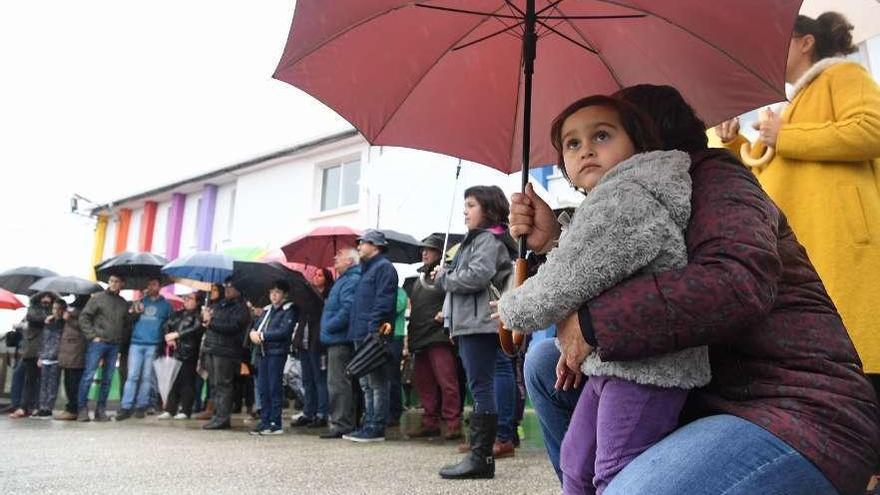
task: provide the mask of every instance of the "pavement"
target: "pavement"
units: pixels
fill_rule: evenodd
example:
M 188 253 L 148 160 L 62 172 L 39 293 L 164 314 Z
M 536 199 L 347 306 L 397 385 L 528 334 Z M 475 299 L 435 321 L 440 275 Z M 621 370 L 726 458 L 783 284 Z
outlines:
M 514 458 L 497 460 L 495 480 L 444 481 L 436 474 L 439 468 L 460 459 L 455 442 L 404 439 L 399 428 L 389 429 L 388 441 L 374 444 L 356 444 L 343 440 L 318 439 L 319 430 L 297 429 L 280 436 L 253 437 L 246 434 L 254 422 L 239 415 L 233 421 L 234 430 L 208 432 L 201 430 L 202 421 L 158 421 L 155 416 L 121 422 L 83 423 L 25 419 L 13 420 L 3 415 L 0 420 L 0 494 L 36 493 L 82 494 L 107 493 L 141 494 L 266 493 L 337 494 L 554 494 L 561 490 L 543 448 L 524 442 Z

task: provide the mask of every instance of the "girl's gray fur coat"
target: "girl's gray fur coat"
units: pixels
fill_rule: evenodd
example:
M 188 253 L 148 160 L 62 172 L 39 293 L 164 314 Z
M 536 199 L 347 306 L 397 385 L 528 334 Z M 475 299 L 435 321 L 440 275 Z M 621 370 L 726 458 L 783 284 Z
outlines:
M 683 267 L 687 262 L 684 234 L 690 216 L 691 180 L 688 172 L 691 163 L 688 154 L 678 151 L 656 151 L 638 154 L 620 163 L 605 175 L 576 210 L 569 226 L 536 274 L 518 288 L 503 296 L 498 307 L 501 319 L 508 328 L 529 332 L 547 327 L 568 316 L 589 300 L 635 274 L 656 272 Z M 710 379 L 708 351 L 704 345 L 638 361 L 602 362 L 596 353 L 589 354 L 581 369 L 587 375 L 617 377 L 643 384 L 665 387 L 693 388 L 707 384 Z

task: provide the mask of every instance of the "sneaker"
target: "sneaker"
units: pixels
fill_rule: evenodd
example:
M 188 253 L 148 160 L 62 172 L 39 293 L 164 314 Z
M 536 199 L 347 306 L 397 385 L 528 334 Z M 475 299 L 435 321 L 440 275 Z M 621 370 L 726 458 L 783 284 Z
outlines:
M 384 430 L 367 429 L 357 431 L 348 435 L 345 435 L 341 438 L 358 443 L 368 443 L 381 442 L 385 441 Z
M 257 436 L 261 435 L 265 431 L 269 431 L 270 427 L 261 422 L 260 421 L 249 433 L 249 435 L 253 436 Z
M 129 409 L 124 409 L 124 408 L 119 410 L 115 416 L 115 421 L 122 421 L 127 419 L 131 417 L 133 412 Z M 96 411 L 96 415 L 95 419 L 97 422 L 97 413 Z
M 39 410 L 35 412 L 30 416 L 30 419 L 45 420 L 51 419 L 52 415 L 51 411 L 45 410 Z
M 318 428 L 322 428 L 327 426 L 327 418 L 319 416 L 314 419 L 314 420 L 307 424 L 307 428 L 313 429 Z
M 319 438 L 324 439 L 337 439 L 342 438 L 350 433 L 345 431 L 331 428 L 326 432 L 319 435 Z
M 302 427 L 306 427 L 316 420 L 313 418 L 309 418 L 303 415 L 301 415 L 291 422 L 290 425 L 293 428 Z
M 103 409 L 99 409 L 95 411 L 94 416 L 94 421 L 99 422 L 105 422 L 110 421 L 110 418 Z
M 259 433 L 262 436 L 283 435 L 283 427 L 276 425 L 272 425 L 268 428 L 263 430 Z
M 186 420 L 190 418 L 191 417 L 182 412 L 178 412 L 173 418 L 175 420 Z
M 54 419 L 62 421 L 72 421 L 77 419 L 77 414 L 65 410 L 55 415 Z
M 137 419 L 141 419 L 145 418 L 145 410 L 142 408 L 138 408 L 134 409 L 133 417 Z
M 159 420 L 170 420 L 173 418 L 172 414 L 166 411 L 157 416 L 158 421 Z
M 82 408 L 78 411 L 77 420 L 79 422 L 87 422 L 91 421 L 89 414 L 88 408 Z
M 231 424 L 229 421 L 221 422 L 213 420 L 212 421 L 202 426 L 202 429 L 207 430 L 222 430 L 231 429 Z

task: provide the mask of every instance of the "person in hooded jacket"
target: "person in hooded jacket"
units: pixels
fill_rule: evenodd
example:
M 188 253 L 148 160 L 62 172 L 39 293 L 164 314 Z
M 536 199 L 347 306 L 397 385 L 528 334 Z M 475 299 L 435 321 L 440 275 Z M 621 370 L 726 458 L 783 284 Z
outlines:
M 85 356 L 88 343 L 80 328 L 78 319 L 79 313 L 87 301 L 88 297 L 78 298 L 69 307 L 64 316 L 64 327 L 62 332 L 58 358 L 60 366 L 64 375 L 64 388 L 67 401 L 64 410 L 58 413 L 54 419 L 71 421 L 77 419 L 78 408 L 77 404 L 79 387 L 85 365 Z
M 26 326 L 23 331 L 21 359 L 13 374 L 13 384 L 11 392 L 13 411 L 9 416 L 13 418 L 23 418 L 36 411 L 38 406 L 39 394 L 40 372 L 37 362 L 42 342 L 42 336 L 46 320 L 52 311 L 52 305 L 57 298 L 55 294 L 48 292 L 41 292 L 31 297 L 26 317 Z
M 163 420 L 173 419 L 178 420 L 189 419 L 192 415 L 196 389 L 196 370 L 201 342 L 204 334 L 201 316 L 202 302 L 204 298 L 202 292 L 195 292 L 181 296 L 184 302 L 184 308 L 174 313 L 164 325 L 164 342 L 174 348 L 173 357 L 181 362 L 181 367 L 168 396 L 163 413 L 156 419 Z
M 294 303 L 288 299 L 291 288 L 289 283 L 283 280 L 276 280 L 269 291 L 270 306 L 266 308 L 249 333 L 249 339 L 255 346 L 259 346 L 260 357 L 257 375 L 260 400 L 260 421 L 250 433 L 254 435 L 279 435 L 283 433 L 282 412 L 283 390 L 282 377 L 294 330 L 298 320 L 298 309 Z

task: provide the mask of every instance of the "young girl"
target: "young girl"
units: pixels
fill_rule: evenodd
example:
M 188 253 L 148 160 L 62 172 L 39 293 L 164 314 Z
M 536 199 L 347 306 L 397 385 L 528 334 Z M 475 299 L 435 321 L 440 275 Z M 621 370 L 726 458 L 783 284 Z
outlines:
M 564 173 L 573 186 L 588 193 L 559 242 L 536 275 L 498 301 L 499 317 L 506 327 L 528 332 L 543 328 L 571 314 L 584 303 L 637 272 L 655 272 L 683 266 L 687 261 L 683 233 L 690 216 L 691 186 L 688 155 L 678 151 L 658 151 L 661 145 L 637 110 L 623 101 L 603 96 L 593 96 L 574 102 L 555 119 L 550 134 Z M 707 348 L 699 347 L 640 361 L 602 362 L 595 353 L 587 357 L 581 370 L 591 377 L 581 395 L 562 444 L 561 461 L 564 494 L 601 493 L 617 473 L 636 456 L 674 430 L 689 389 L 707 384 L 710 378 Z
M 435 269 L 435 285 L 447 293 L 443 308 L 443 314 L 452 337 L 457 339 L 458 350 L 467 376 L 468 385 L 474 398 L 474 407 L 470 422 L 469 444 L 470 452 L 461 462 L 443 468 L 440 472 L 441 477 L 449 479 L 490 478 L 494 477 L 494 460 L 493 445 L 497 439 L 504 444 L 512 440 L 513 402 L 497 404 L 495 385 L 499 378 L 510 387 L 510 398 L 515 394 L 511 361 L 499 351 L 496 321 L 491 319 L 488 287 L 492 281 L 502 280 L 511 270 L 511 251 L 513 243 L 507 232 L 506 222 L 509 212 L 509 205 L 503 191 L 496 186 L 474 186 L 465 191 L 465 221 L 468 233 L 447 270 Z

